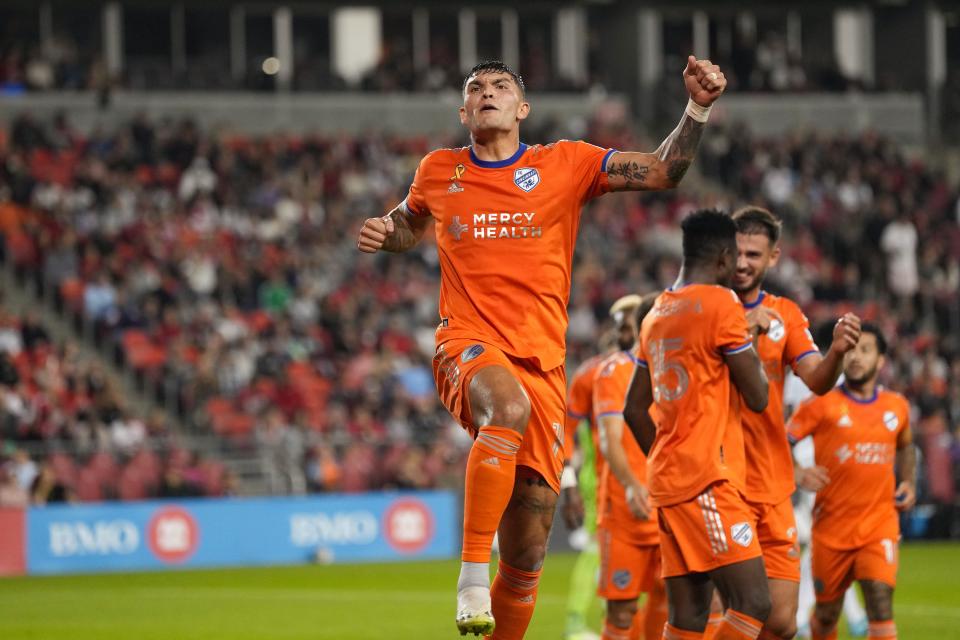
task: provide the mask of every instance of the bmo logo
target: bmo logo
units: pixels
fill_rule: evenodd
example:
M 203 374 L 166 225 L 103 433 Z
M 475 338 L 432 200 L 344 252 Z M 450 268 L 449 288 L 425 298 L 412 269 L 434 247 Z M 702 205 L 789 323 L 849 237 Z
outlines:
M 383 526 L 384 536 L 389 545 L 397 551 L 403 553 L 415 553 L 424 549 L 433 538 L 435 526 L 433 515 L 427 506 L 420 500 L 409 498 L 403 498 L 395 501 L 385 512 L 383 518 Z
M 165 507 L 157 511 L 149 522 L 147 529 L 147 536 L 150 550 L 160 560 L 169 563 L 177 563 L 184 562 L 196 551 L 199 541 L 199 530 L 195 520 L 192 515 L 183 509 L 175 507 Z

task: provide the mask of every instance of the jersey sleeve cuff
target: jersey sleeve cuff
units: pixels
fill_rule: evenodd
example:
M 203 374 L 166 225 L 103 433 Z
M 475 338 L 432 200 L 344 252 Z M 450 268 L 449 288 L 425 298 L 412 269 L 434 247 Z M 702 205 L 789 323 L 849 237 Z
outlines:
M 613 154 L 619 152 L 615 149 L 609 149 L 604 155 L 602 159 L 601 166 L 601 173 L 607 173 L 607 165 L 609 159 Z
M 399 205 L 400 209 L 408 216 L 417 217 L 422 217 L 422 213 L 417 211 L 409 205 L 408 198 L 405 198 Z
M 588 416 L 572 411 L 568 410 L 567 415 L 572 418 L 579 420 L 584 420 L 588 419 Z
M 644 368 L 649 368 L 648 362 L 645 360 L 634 356 L 630 356 L 635 364 Z
M 750 341 L 740 346 L 724 349 L 723 352 L 726 355 L 732 355 L 744 352 L 752 347 L 753 343 Z
M 799 355 L 794 359 L 793 364 L 795 365 L 805 358 L 811 355 L 821 353 L 817 350 L 811 349 Z

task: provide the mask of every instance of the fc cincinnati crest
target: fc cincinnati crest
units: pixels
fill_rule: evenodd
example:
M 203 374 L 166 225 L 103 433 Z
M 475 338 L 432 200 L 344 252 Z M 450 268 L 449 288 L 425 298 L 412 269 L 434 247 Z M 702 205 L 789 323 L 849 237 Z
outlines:
M 535 188 L 540 182 L 540 177 L 537 169 L 526 167 L 515 169 L 514 178 L 515 184 L 524 191 L 528 192 Z

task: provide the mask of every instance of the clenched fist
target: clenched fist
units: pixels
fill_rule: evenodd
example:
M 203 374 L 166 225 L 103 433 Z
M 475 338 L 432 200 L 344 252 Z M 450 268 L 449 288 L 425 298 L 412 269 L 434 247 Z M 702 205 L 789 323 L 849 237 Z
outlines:
M 382 248 L 386 240 L 395 230 L 395 224 L 390 214 L 384 216 L 366 219 L 361 229 L 357 245 L 358 249 L 362 252 L 370 253 L 374 253 Z
M 712 63 L 709 59 L 699 60 L 693 55 L 688 57 L 688 64 L 683 73 L 684 81 L 690 97 L 694 102 L 703 107 L 710 107 L 723 92 L 727 85 L 727 81 L 723 73 L 718 66 Z

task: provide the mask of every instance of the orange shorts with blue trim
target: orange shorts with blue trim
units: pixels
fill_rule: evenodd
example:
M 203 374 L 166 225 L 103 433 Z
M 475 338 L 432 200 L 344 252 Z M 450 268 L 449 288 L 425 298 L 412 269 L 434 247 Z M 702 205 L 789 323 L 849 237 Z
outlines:
M 517 465 L 533 469 L 559 494 L 564 457 L 564 432 L 566 405 L 566 383 L 565 368 L 561 366 L 546 372 L 541 371 L 534 360 L 512 357 L 493 345 L 476 340 L 453 338 L 438 345 L 433 362 L 433 372 L 439 396 L 445 407 L 472 436 L 476 437 L 478 429 L 473 421 L 469 405 L 469 385 L 475 374 L 487 366 L 501 366 L 508 370 L 520 384 L 530 402 L 531 410 L 530 417 L 517 458 Z

